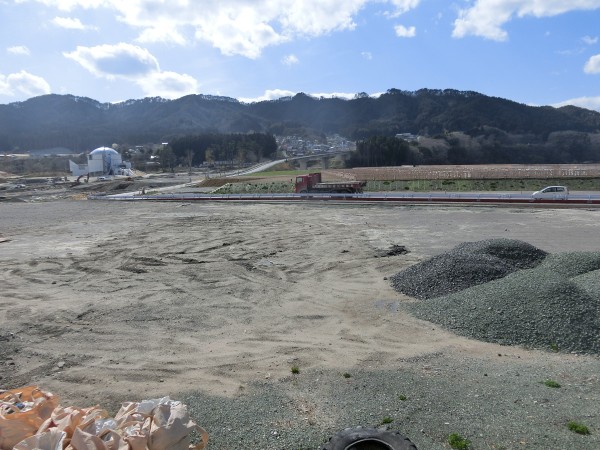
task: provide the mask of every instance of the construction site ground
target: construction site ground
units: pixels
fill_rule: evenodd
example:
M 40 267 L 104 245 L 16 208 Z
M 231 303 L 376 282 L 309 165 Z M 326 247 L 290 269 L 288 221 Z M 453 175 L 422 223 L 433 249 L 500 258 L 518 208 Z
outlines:
M 409 436 L 419 449 L 448 449 L 447 436 L 456 432 L 471 440 L 474 448 L 563 448 L 596 449 L 600 447 L 600 359 L 596 356 L 530 349 L 487 343 L 459 336 L 409 314 L 402 306 L 415 300 L 393 290 L 389 278 L 401 270 L 465 242 L 499 237 L 522 240 L 550 253 L 600 250 L 599 209 L 540 209 L 308 204 L 220 204 L 92 201 L 47 197 L 45 202 L 0 201 L 0 386 L 7 388 L 34 383 L 61 396 L 66 403 L 83 407 L 99 404 L 114 413 L 122 401 L 166 396 L 187 402 L 193 419 L 210 432 L 209 449 L 262 448 L 316 448 L 340 428 L 357 425 L 385 426 Z M 593 432 L 586 437 L 566 428 L 569 421 L 582 422 Z M 387 255 L 386 250 L 403 245 L 409 253 Z M 562 386 L 554 390 L 543 383 L 551 378 Z

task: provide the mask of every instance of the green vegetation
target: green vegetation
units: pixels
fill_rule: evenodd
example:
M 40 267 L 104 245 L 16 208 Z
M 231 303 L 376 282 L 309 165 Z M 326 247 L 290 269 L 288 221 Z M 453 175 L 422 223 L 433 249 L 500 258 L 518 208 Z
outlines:
M 295 365 L 291 367 L 291 373 L 294 374 L 299 374 L 300 372 L 300 370 L 298 366 Z
M 436 191 L 469 192 L 490 191 L 531 193 L 545 186 L 552 185 L 567 185 L 571 191 L 577 191 L 600 190 L 600 181 L 596 178 L 572 178 L 568 179 L 487 179 L 423 180 L 393 180 L 382 181 L 376 180 L 368 181 L 364 191 L 378 192 L 383 191 L 402 191 L 423 192 Z
M 24 175 L 45 177 L 52 176 L 62 176 L 68 172 L 69 164 L 69 157 L 57 157 L 45 158 L 0 158 L 0 171 L 18 175 Z
M 448 436 L 448 442 L 453 449 L 460 450 L 468 450 L 470 447 L 471 442 L 465 438 L 456 433 L 453 433 Z
M 579 434 L 585 435 L 589 435 L 590 433 L 588 427 L 584 425 L 574 421 L 570 421 L 567 425 L 567 426 L 569 430 Z
M 344 379 L 345 378 L 351 378 L 352 375 L 350 373 L 346 372 L 343 374 Z
M 561 386 L 559 383 L 553 380 L 548 379 L 543 382 L 544 385 L 548 387 L 555 388 L 560 388 Z
M 398 166 L 406 164 L 417 164 L 423 162 L 421 155 L 417 152 L 412 152 L 409 143 L 393 136 L 373 136 L 364 140 L 357 142 L 357 150 L 351 154 L 348 164 L 349 167 L 366 167 L 389 166 Z
M 262 133 L 241 134 L 237 133 L 228 134 L 216 133 L 205 133 L 194 135 L 187 135 L 171 140 L 168 145 L 159 151 L 160 161 L 162 168 L 175 168 L 178 164 L 187 167 L 198 166 L 204 163 L 212 164 L 218 161 L 233 165 L 245 162 L 255 162 L 267 157 L 274 157 L 277 151 L 277 144 L 273 135 Z
M 407 399 L 408 398 L 404 395 L 399 395 L 398 398 L 400 401 L 406 401 Z
M 485 180 L 481 179 L 437 180 L 383 180 L 368 181 L 364 192 L 432 192 L 439 191 L 462 192 L 487 192 L 491 191 L 531 193 L 547 185 L 567 185 L 571 191 L 587 191 L 600 190 L 600 180 L 593 178 L 573 178 L 571 179 L 505 179 Z M 309 173 L 308 171 L 283 171 L 261 172 L 255 176 L 261 176 L 260 180 L 249 182 L 247 178 L 242 182 L 236 183 L 234 178 L 229 184 L 218 189 L 215 193 L 230 194 L 255 193 L 294 193 L 293 183 L 289 181 L 269 181 L 268 177 L 286 176 L 293 179 L 296 175 Z
M 394 419 L 388 416 L 387 416 L 383 418 L 381 422 L 381 425 L 390 424 L 394 421 Z
M 289 182 L 268 182 L 263 180 L 262 182 L 251 183 L 247 182 L 233 183 L 229 183 L 215 190 L 214 192 L 220 194 L 256 194 L 279 193 L 293 193 L 294 191 L 293 185 Z

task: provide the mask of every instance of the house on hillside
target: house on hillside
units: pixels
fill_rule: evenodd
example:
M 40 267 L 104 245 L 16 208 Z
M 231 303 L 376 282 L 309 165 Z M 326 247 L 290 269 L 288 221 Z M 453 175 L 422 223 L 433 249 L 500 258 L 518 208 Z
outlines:
M 70 160 L 69 161 L 70 170 L 73 176 L 88 175 L 96 176 L 109 175 L 132 175 L 131 168 L 131 162 L 123 161 L 120 154 L 112 148 L 105 147 L 101 147 L 94 150 L 87 155 L 87 164 L 78 164 Z
M 411 133 L 399 133 L 394 136 L 398 139 L 404 140 L 408 142 L 415 142 L 419 141 L 419 136 L 415 135 Z

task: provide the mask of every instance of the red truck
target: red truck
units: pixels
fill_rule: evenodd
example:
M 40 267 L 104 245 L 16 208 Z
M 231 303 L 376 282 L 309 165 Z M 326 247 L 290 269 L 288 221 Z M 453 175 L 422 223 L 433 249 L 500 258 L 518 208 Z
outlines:
M 310 173 L 306 175 L 297 176 L 295 183 L 295 193 L 363 193 L 363 188 L 366 184 L 366 181 L 356 181 L 322 182 L 321 179 L 321 173 Z

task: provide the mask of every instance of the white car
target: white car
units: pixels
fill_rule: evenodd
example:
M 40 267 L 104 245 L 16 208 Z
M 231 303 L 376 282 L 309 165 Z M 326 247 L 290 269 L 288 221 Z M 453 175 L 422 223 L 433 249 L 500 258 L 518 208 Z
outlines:
M 549 186 L 533 193 L 532 196 L 535 199 L 548 199 L 563 200 L 568 198 L 569 192 L 567 186 Z

